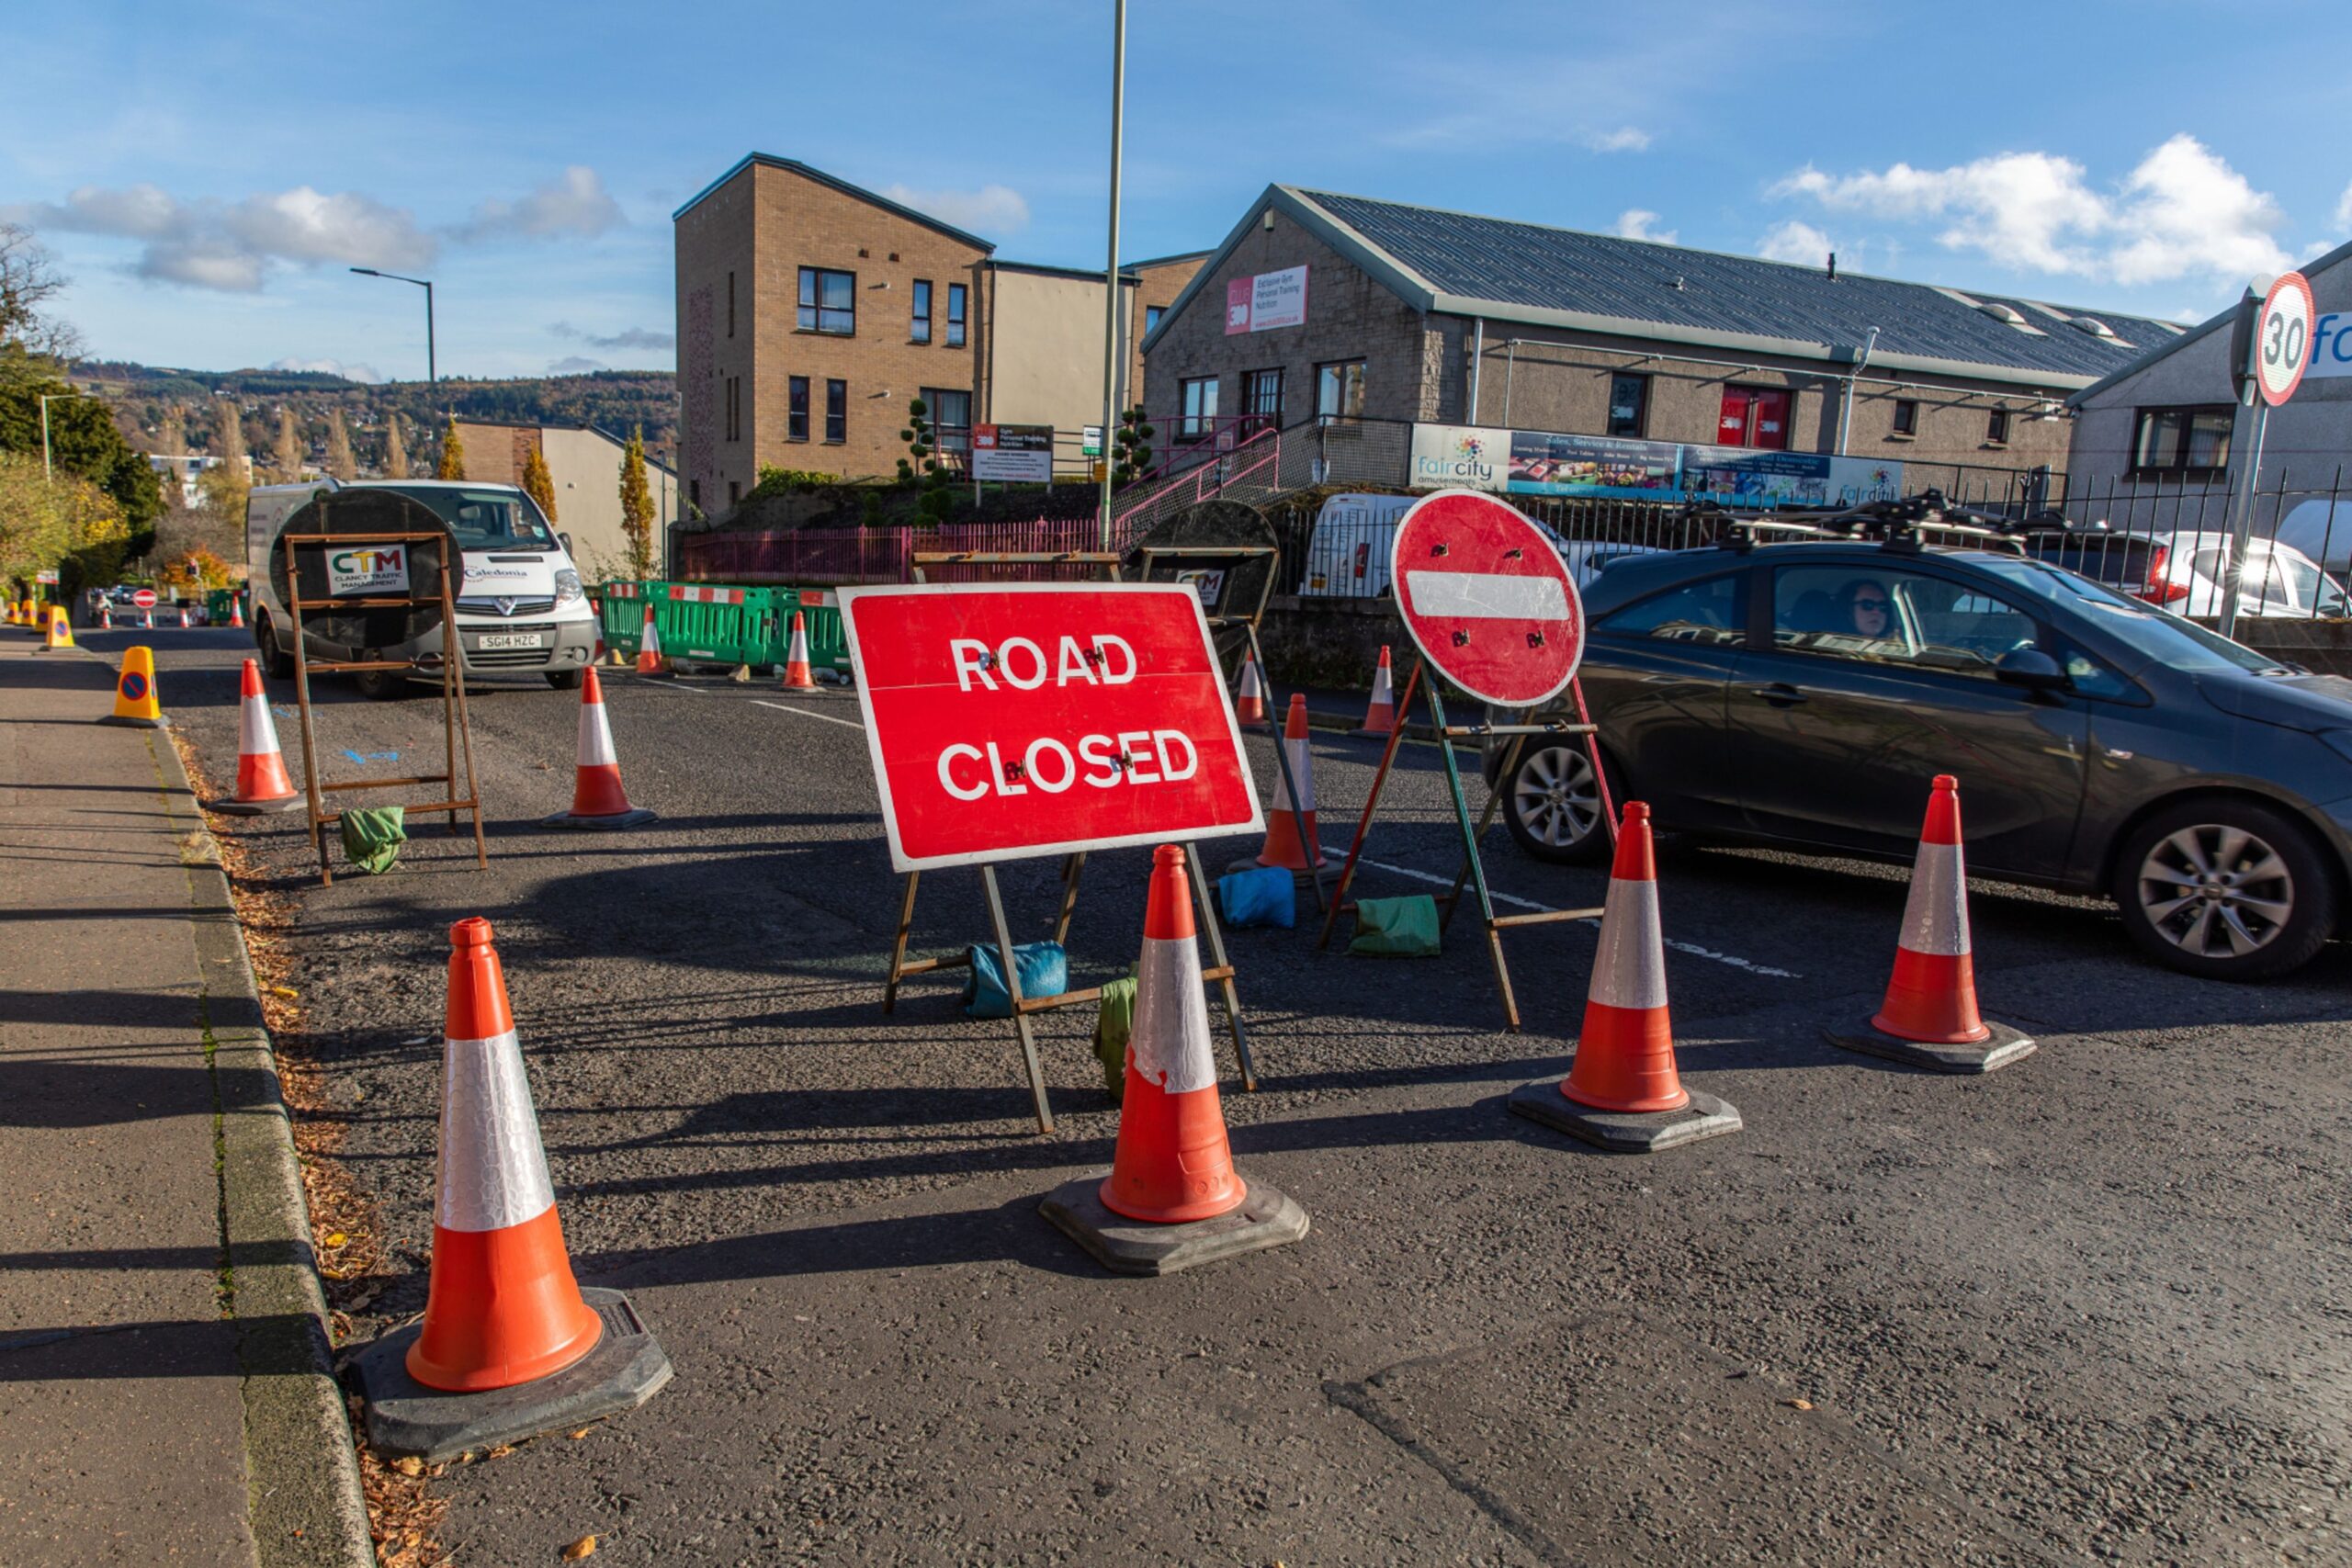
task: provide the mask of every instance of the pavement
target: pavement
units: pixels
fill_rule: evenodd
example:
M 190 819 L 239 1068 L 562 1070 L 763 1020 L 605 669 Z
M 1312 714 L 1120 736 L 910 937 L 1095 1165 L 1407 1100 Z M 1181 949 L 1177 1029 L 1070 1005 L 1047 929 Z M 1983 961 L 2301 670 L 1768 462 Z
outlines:
M 628 833 L 544 833 L 571 794 L 576 698 L 519 682 L 480 691 L 472 709 L 491 869 L 438 823 L 418 823 L 395 871 L 319 886 L 307 834 L 284 818 L 221 823 L 300 913 L 286 945 L 307 1010 L 297 1049 L 325 1067 L 347 1165 L 381 1210 L 390 1259 L 353 1343 L 422 1308 L 430 1227 L 446 927 L 469 914 L 494 922 L 568 1240 L 582 1281 L 626 1288 L 673 1358 L 677 1381 L 639 1411 L 446 1472 L 447 1540 L 462 1562 L 534 1562 L 594 1532 L 600 1562 L 2329 1562 L 2352 1553 L 2352 1337 L 2347 1335 L 2347 946 L 2278 985 L 2220 987 L 2151 966 L 2097 903 L 1981 884 L 1972 897 L 1979 988 L 1988 1012 L 2035 1033 L 2040 1053 L 1989 1077 L 1951 1079 L 1831 1049 L 1820 1030 L 1867 1015 L 1883 986 L 1905 895 L 1900 871 L 1744 851 L 1668 849 L 1660 874 L 1682 1071 L 1743 1111 L 1744 1132 L 1647 1159 L 1592 1152 L 1505 1112 L 1513 1087 L 1566 1071 L 1595 942 L 1589 925 L 1533 926 L 1506 935 L 1528 1029 L 1503 1033 L 1481 944 L 1458 928 L 1438 959 L 1386 963 L 1313 952 L 1313 928 L 1230 936 L 1263 1087 L 1225 1092 L 1237 1161 L 1299 1199 L 1314 1224 L 1301 1244 L 1159 1280 L 1107 1278 L 1035 1212 L 1054 1185 L 1106 1163 L 1115 1123 L 1077 1012 L 1046 1015 L 1043 1049 L 1060 1125 L 1036 1134 L 1009 1030 L 960 1017 L 953 981 L 924 978 L 885 1017 L 878 987 L 898 908 L 854 696 L 617 673 L 605 690 L 628 793 L 662 819 Z M 1370 847 L 1369 893 L 1419 892 L 1452 879 L 1456 851 L 1435 750 L 1406 745 Z M 322 682 L 317 752 L 326 779 L 394 776 L 439 743 L 437 702 L 362 700 Z M 165 704 L 214 779 L 234 770 L 236 634 L 156 632 Z M 1139 949 L 1146 855 L 1094 856 L 1071 939 L 1074 986 L 1120 972 Z M 1526 861 L 1497 827 L 1484 853 L 1505 908 L 1597 905 L 1601 874 Z M 1343 847 L 1380 748 L 1322 730 L 1312 740 L 1325 842 Z M 925 877 L 913 946 L 941 953 L 982 936 L 977 878 Z M 1017 863 L 1002 877 L 1018 937 L 1051 921 L 1052 863 Z M 273 683 L 290 767 L 301 773 L 290 691 Z M 1274 752 L 1250 740 L 1263 790 Z
M 112 672 L 94 657 L 38 652 L 17 633 L 0 642 L 0 1165 L 13 1173 L 14 1201 L 0 1209 L 0 1556 L 7 1563 L 356 1563 L 370 1557 L 353 1453 L 332 1378 L 292 1151 L 226 886 L 166 735 L 93 723 L 111 707 Z

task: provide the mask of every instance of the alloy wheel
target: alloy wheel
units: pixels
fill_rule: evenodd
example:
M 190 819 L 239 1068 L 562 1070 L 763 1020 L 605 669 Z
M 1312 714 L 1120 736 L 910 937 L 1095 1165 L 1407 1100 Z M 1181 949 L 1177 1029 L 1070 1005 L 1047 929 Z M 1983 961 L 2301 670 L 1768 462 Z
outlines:
M 1532 753 L 1518 771 L 1512 806 L 1526 830 L 1542 844 L 1557 849 L 1568 849 L 1584 841 L 1599 824 L 1600 807 L 1590 761 L 1581 750 L 1554 745 Z
M 2290 867 L 2268 842 L 2244 829 L 2220 824 L 2199 824 L 2180 829 L 2150 846 L 2136 879 L 2141 907 L 2154 931 L 2185 953 L 2198 957 L 2241 958 L 2269 944 L 2286 926 L 2294 912 L 2295 888 Z

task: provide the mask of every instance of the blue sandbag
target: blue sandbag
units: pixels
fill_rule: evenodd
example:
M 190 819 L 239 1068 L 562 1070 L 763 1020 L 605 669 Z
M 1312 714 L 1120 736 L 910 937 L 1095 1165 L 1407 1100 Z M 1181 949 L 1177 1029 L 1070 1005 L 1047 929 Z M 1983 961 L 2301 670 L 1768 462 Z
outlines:
M 968 948 L 969 968 L 964 997 L 966 1015 L 973 1019 L 1010 1019 L 1012 1015 L 997 946 L 975 944 Z M 1023 998 L 1060 996 L 1068 989 L 1067 958 L 1062 944 L 1051 941 L 1017 944 L 1013 951 Z
M 1225 922 L 1235 927 L 1272 926 L 1290 930 L 1295 923 L 1295 880 L 1293 873 L 1284 867 L 1260 867 L 1222 876 L 1217 883 L 1218 901 Z

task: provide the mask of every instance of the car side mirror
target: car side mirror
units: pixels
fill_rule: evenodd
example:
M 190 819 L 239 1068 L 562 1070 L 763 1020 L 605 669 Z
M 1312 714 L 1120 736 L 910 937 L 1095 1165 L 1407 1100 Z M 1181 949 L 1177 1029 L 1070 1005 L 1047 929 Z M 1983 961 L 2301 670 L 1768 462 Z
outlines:
M 571 536 L 566 531 L 560 531 L 557 536 L 567 556 L 573 556 L 573 547 Z
M 2070 684 L 2070 677 L 2052 656 L 2036 648 L 2011 649 L 1995 665 L 1996 677 L 2001 682 L 2030 691 L 2052 691 Z

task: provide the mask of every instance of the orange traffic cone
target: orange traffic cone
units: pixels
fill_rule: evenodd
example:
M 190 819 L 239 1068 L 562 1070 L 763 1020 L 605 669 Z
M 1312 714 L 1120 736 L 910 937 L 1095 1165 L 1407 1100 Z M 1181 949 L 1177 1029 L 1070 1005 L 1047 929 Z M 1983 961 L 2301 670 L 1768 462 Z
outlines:
M 1150 879 L 1114 1158 L 1107 1179 L 1086 1178 L 1057 1189 L 1042 1206 L 1046 1216 L 1114 1271 L 1161 1274 L 1195 1263 L 1297 1239 L 1306 1232 L 1306 1215 L 1294 1201 L 1264 1182 L 1246 1183 L 1233 1167 L 1218 1090 L 1184 850 L 1171 844 L 1156 850 Z
M 670 673 L 670 666 L 662 652 L 652 604 L 648 604 L 645 613 L 640 647 L 635 664 L 636 671 L 641 675 L 660 675 Z
M 291 809 L 304 802 L 304 796 L 295 791 L 286 768 L 256 660 L 244 659 L 242 671 L 238 773 L 235 793 L 232 799 L 209 803 L 211 810 L 236 815 L 257 815 Z
M 434 1236 L 427 1304 L 422 1322 L 376 1340 L 355 1362 L 372 1438 L 384 1451 L 435 1459 L 630 1408 L 649 1398 L 671 1377 L 667 1359 L 618 1292 L 581 1290 L 570 1264 L 492 928 L 487 920 L 470 918 L 452 925 Z
M 1950 1072 L 1984 1073 L 2032 1052 L 2035 1043 L 2018 1031 L 1984 1021 L 1977 1009 L 1966 900 L 1966 877 L 1957 779 L 1950 774 L 1935 776 L 1906 902 L 1893 974 L 1880 1010 L 1860 1027 L 1827 1032 L 1833 1043 Z
M 1357 733 L 1384 738 L 1390 734 L 1396 723 L 1392 681 L 1390 647 L 1383 644 L 1374 675 L 1364 724 Z
M 792 615 L 787 657 L 781 681 L 782 688 L 787 690 L 813 690 L 817 688 L 810 671 L 805 622 L 802 611 L 795 610 Z
M 98 607 L 98 627 L 103 630 L 111 630 L 113 626 L 110 601 L 102 599 Z
M 45 615 L 46 624 L 41 652 L 74 649 L 77 647 L 72 635 L 70 617 L 65 606 L 53 604 L 46 607 Z
M 1649 811 L 1643 802 L 1625 803 L 1583 1020 L 1567 1079 L 1523 1086 L 1510 1098 L 1511 1110 L 1605 1147 L 1648 1152 L 1739 1129 L 1739 1113 L 1724 1101 L 1686 1089 L 1679 1077 L 1670 1024 Z
M 143 608 L 141 614 L 141 625 L 140 629 L 146 630 L 154 630 L 153 614 L 152 607 Z
M 244 628 L 246 624 L 242 615 L 242 595 L 232 595 L 230 600 L 231 609 L 230 617 L 226 624 L 230 628 Z
M 611 829 L 633 827 L 656 819 L 652 810 L 633 807 L 626 797 L 597 673 L 593 667 L 585 670 L 577 737 L 575 793 L 571 809 L 542 819 L 543 827 Z
M 1266 727 L 1270 722 L 1265 702 L 1263 680 L 1253 654 L 1245 653 L 1235 705 L 1236 717 L 1240 724 L 1250 727 Z
M 185 605 L 181 605 L 178 610 L 179 621 L 180 629 L 189 629 L 193 625 L 190 609 Z
M 1287 776 L 1280 767 L 1276 770 L 1273 801 L 1267 813 L 1268 831 L 1264 846 L 1253 862 L 1240 862 L 1239 869 L 1253 865 L 1285 867 L 1300 877 L 1311 876 L 1317 868 L 1337 870 L 1336 863 L 1320 844 L 1317 830 L 1306 709 L 1303 694 L 1292 694 L 1281 743 L 1289 761 Z M 1295 807 L 1290 791 L 1294 782 L 1299 795 Z M 1310 847 L 1317 859 L 1312 864 L 1308 858 Z

